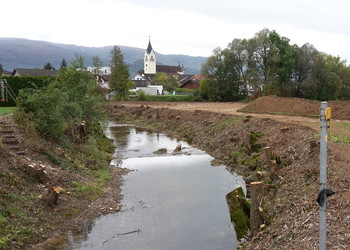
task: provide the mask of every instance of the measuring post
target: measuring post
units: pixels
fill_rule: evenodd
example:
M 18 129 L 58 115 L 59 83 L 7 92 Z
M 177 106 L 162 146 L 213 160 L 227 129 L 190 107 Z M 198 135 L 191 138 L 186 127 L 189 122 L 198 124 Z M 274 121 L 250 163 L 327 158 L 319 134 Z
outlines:
M 327 181 L 327 129 L 330 123 L 330 109 L 327 102 L 321 102 L 320 115 L 321 126 L 320 137 L 320 194 L 326 190 L 327 186 L 326 187 Z M 326 248 L 327 220 L 326 222 L 327 208 L 327 196 L 323 194 L 324 198 L 324 201 L 322 205 L 320 205 L 320 210 L 319 235 L 319 250 L 325 250 Z

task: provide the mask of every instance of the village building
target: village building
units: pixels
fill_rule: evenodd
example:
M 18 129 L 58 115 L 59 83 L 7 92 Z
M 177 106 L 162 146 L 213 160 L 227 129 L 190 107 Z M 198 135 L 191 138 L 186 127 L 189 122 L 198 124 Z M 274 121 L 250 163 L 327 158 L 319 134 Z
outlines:
M 53 77 L 57 76 L 58 72 L 58 70 L 53 70 L 35 69 L 34 69 L 16 68 L 15 68 L 12 73 L 11 75 L 14 76 L 31 76 L 35 77 L 40 76 L 48 76 Z
M 198 89 L 200 86 L 200 81 L 204 79 L 204 77 L 203 76 L 199 74 L 194 74 L 196 75 L 191 75 L 188 77 L 183 79 L 179 82 L 180 84 L 179 88 L 193 89 L 191 90 Z
M 137 90 L 141 89 L 144 91 L 153 93 L 153 91 L 148 91 L 145 89 L 156 86 L 158 85 L 152 85 L 152 80 L 157 73 L 164 73 L 170 76 L 175 78 L 179 83 L 179 87 L 187 88 L 189 86 L 188 88 L 195 89 L 199 87 L 199 83 L 193 83 L 194 78 L 191 83 L 183 84 L 191 79 L 195 75 L 186 75 L 183 66 L 177 65 L 179 66 L 163 65 L 157 64 L 156 54 L 152 47 L 150 39 L 144 54 L 144 66 L 143 70 L 140 70 L 130 78 L 135 84 Z M 158 87 L 158 94 L 160 89 Z

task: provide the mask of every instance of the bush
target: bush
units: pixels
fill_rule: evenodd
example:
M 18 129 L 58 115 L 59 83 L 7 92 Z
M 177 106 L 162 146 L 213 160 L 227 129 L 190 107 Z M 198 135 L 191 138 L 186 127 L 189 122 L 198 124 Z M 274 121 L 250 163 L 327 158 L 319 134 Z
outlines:
M 269 83 L 270 84 L 265 84 L 264 88 L 263 93 L 265 96 L 269 95 L 273 95 L 280 96 L 281 94 L 279 89 L 276 85 Z
M 39 89 L 47 86 L 51 83 L 55 81 L 56 77 L 39 76 L 41 77 L 28 77 L 30 76 L 18 77 L 9 76 L 7 77 L 0 77 L 3 79 L 7 80 L 7 82 L 10 87 L 16 96 L 18 96 L 21 89 Z M 0 106 L 4 106 L 9 107 L 16 106 L 16 103 L 9 95 L 8 102 L 0 102 Z
M 94 134 L 94 131 L 99 129 L 99 123 L 105 119 L 98 106 L 98 102 L 102 101 L 102 97 L 96 93 L 96 84 L 91 74 L 87 72 L 77 70 L 75 66 L 71 66 L 59 74 L 55 81 L 44 87 L 33 89 L 22 89 L 19 94 L 18 101 L 17 119 L 27 120 L 33 123 L 36 130 L 42 137 L 53 140 L 60 140 L 67 136 L 73 142 L 84 140 L 81 135 L 81 124 L 84 123 L 86 131 L 83 134 Z

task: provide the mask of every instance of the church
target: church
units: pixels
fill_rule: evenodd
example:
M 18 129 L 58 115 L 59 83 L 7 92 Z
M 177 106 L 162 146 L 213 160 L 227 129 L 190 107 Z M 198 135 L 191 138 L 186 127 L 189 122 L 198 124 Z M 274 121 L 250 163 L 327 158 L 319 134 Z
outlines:
M 157 73 L 165 73 L 176 78 L 180 80 L 181 76 L 184 76 L 185 74 L 183 67 L 179 66 L 161 65 L 157 65 L 156 53 L 155 52 L 152 47 L 150 39 L 149 42 L 144 54 L 144 69 L 137 72 L 138 73 L 134 76 L 133 76 L 131 80 L 132 80 L 136 83 L 135 81 L 146 81 L 150 83 L 151 83 L 153 78 L 156 74 Z

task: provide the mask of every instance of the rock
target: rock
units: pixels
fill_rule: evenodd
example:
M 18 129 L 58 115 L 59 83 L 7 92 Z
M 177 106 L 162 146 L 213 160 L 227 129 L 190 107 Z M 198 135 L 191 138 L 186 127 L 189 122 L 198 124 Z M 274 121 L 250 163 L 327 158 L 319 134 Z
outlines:
M 159 149 L 153 152 L 155 154 L 167 154 L 167 149 L 166 148 L 162 148 L 160 149 Z
M 174 151 L 172 152 L 177 153 L 182 151 L 182 144 L 178 144 L 174 150 Z

